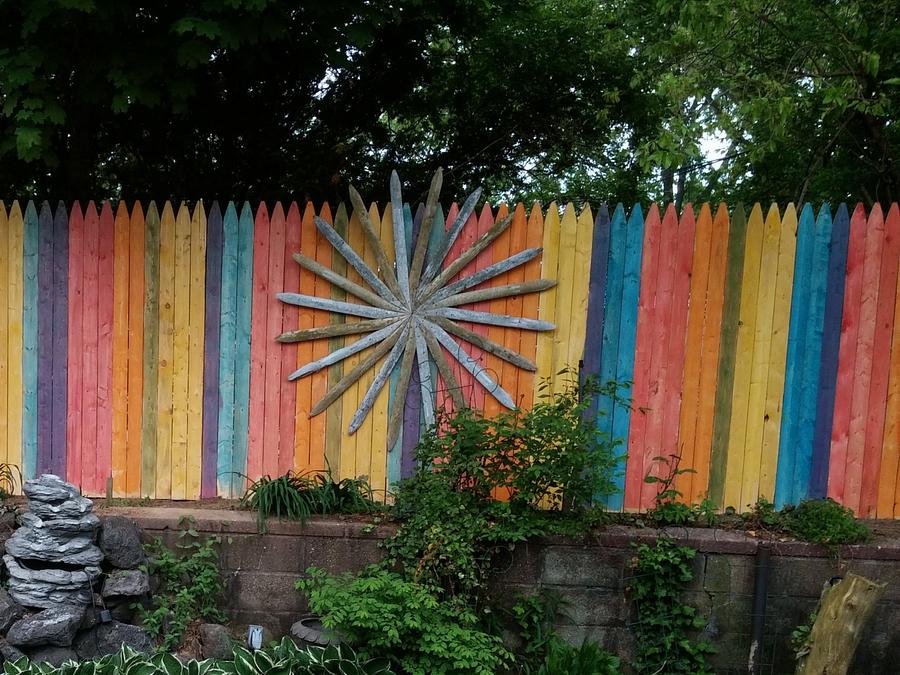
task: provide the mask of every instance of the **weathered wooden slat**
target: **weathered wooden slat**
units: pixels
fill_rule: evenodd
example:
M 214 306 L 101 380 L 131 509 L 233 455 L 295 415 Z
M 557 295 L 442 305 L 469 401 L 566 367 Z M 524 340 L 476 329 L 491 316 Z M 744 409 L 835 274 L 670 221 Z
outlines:
M 215 474 L 218 496 L 232 497 L 232 470 L 235 447 L 235 413 L 237 330 L 239 225 L 237 212 L 234 202 L 228 202 L 222 222 L 221 275 L 221 307 L 218 319 L 219 323 L 220 348 L 218 364 L 219 402 Z
M 533 372 L 538 369 L 535 363 L 517 353 L 479 334 L 469 330 L 447 318 L 433 317 L 433 321 L 449 332 L 508 362 L 513 364 L 519 368 Z
M 400 317 L 399 311 L 376 308 L 318 297 L 294 293 L 277 293 L 278 299 L 286 303 L 303 307 L 325 310 L 331 312 L 347 315 L 378 319 Z
M 512 220 L 512 214 L 498 221 L 469 248 L 443 270 L 417 294 L 417 300 L 421 302 L 426 298 L 430 297 L 449 280 L 455 276 L 483 251 L 508 228 Z
M 190 249 L 190 286 L 188 300 L 190 304 L 188 397 L 187 401 L 188 417 L 186 493 L 188 499 L 198 499 L 201 495 L 203 434 L 204 388 L 205 348 L 204 338 L 206 311 L 206 254 L 207 216 L 202 201 L 195 205 L 191 216 Z
M 276 338 L 277 342 L 288 343 L 305 342 L 315 340 L 372 332 L 395 322 L 397 318 L 372 319 L 345 324 L 335 324 L 327 326 L 285 332 Z
M 551 331 L 555 328 L 554 324 L 547 321 L 530 319 L 519 317 L 499 316 L 488 313 L 454 308 L 433 308 L 422 312 L 427 317 L 441 317 L 481 324 L 492 325 L 536 331 Z
M 53 360 L 54 368 L 52 402 L 52 453 L 51 472 L 62 477 L 66 473 L 67 450 L 66 420 L 67 408 L 67 369 L 68 289 L 68 259 L 69 255 L 68 236 L 68 218 L 64 203 L 59 201 L 54 216 L 54 255 L 53 274 L 54 296 L 53 325 Z
M 463 229 L 467 221 L 474 211 L 476 205 L 481 196 L 481 188 L 479 188 L 468 197 L 459 211 L 452 225 L 448 231 L 446 239 L 441 247 L 435 254 L 433 260 L 429 262 L 425 272 L 422 276 L 422 281 L 427 283 L 432 280 L 441 268 L 444 261 Z
M 363 200 L 355 188 L 351 185 L 349 189 L 352 206 L 357 214 L 365 235 L 369 248 L 373 251 L 379 271 L 393 294 L 395 300 L 400 297 L 401 293 L 393 267 L 393 263 L 388 258 L 379 233 L 374 226 L 372 217 L 368 213 Z
M 347 373 L 336 383 L 328 389 L 324 397 L 313 406 L 309 413 L 310 417 L 316 416 L 327 409 L 333 403 L 351 386 L 357 382 L 363 375 L 378 363 L 380 359 L 392 349 L 403 332 L 398 330 L 393 333 L 378 343 L 370 354 Z
M 352 435 L 358 429 L 369 412 L 377 396 L 386 383 L 391 372 L 403 354 L 406 341 L 401 337 L 391 350 L 389 354 L 363 398 L 358 409 L 351 420 L 347 431 Z M 410 327 L 406 326 L 402 330 L 408 334 L 412 332 Z
M 390 182 L 390 192 L 395 244 L 395 250 L 396 272 L 401 293 L 400 300 L 409 303 L 411 298 L 409 284 L 409 259 L 407 246 L 403 245 L 405 238 L 403 227 L 403 204 L 399 177 L 396 171 L 392 171 Z
M 417 288 L 429 245 L 435 213 L 438 206 L 438 200 L 442 184 L 443 173 L 441 168 L 438 168 L 433 177 L 428 194 L 423 219 L 416 240 L 416 244 L 410 268 L 409 283 L 411 288 Z
M 473 274 L 440 289 L 424 301 L 429 304 L 442 305 L 448 305 L 447 300 L 458 295 L 466 295 L 460 292 L 505 273 L 539 256 L 542 252 L 542 248 L 531 248 L 520 252 L 502 261 L 493 264 Z M 550 284 L 545 287 L 534 290 L 524 290 L 518 292 L 525 293 L 535 292 L 549 288 L 556 284 L 556 280 L 542 279 L 532 283 Z M 464 302 L 475 302 L 502 296 L 481 297 L 475 300 L 467 300 Z M 485 290 L 494 290 L 498 288 L 505 288 L 510 286 L 502 286 L 489 289 L 483 289 L 472 293 L 481 293 Z
M 415 346 L 419 375 L 419 382 L 421 394 L 421 404 L 424 421 L 426 428 L 433 426 L 435 418 L 434 414 L 435 398 L 435 389 L 430 368 L 430 361 L 426 344 L 422 334 L 423 330 L 418 320 L 414 326 Z
M 399 305 L 384 299 L 322 265 L 300 253 L 296 253 L 292 256 L 296 262 L 306 269 L 323 278 L 347 292 L 368 303 L 386 310 L 395 311 L 400 309 Z
M 449 334 L 436 324 L 430 322 L 429 328 L 433 333 L 438 342 L 470 373 L 474 376 L 479 383 L 503 405 L 510 409 L 515 408 L 515 403 L 506 391 L 501 388 L 485 371 L 481 364 L 470 357 L 465 351 Z
M 159 357 L 157 400 L 157 446 L 155 475 L 156 479 L 155 494 L 157 498 L 166 499 L 171 498 L 172 435 L 173 429 L 174 308 L 176 299 L 175 292 L 176 220 L 172 205 L 167 200 L 160 218 L 159 253 Z
M 341 361 L 365 349 L 370 347 L 387 338 L 403 325 L 399 320 L 392 324 L 346 346 L 331 352 L 326 356 L 305 365 L 291 374 L 288 379 L 292 381 L 314 373 L 324 368 Z
M 406 395 L 410 382 L 415 354 L 414 343 L 414 337 L 410 331 L 406 331 L 404 335 L 403 356 L 399 371 L 396 388 L 393 394 L 394 402 L 389 411 L 387 444 L 398 456 L 399 461 L 400 449 L 395 447 L 399 439 L 403 422 L 404 406 Z
M 340 255 L 354 268 L 367 283 L 385 299 L 397 304 L 399 300 L 379 278 L 375 273 L 326 220 L 317 216 L 314 220 L 317 228 L 326 238 Z
M 465 407 L 465 403 L 460 385 L 453 372 L 440 345 L 432 333 L 427 329 L 422 331 L 428 350 L 437 367 L 441 377 L 444 381 L 444 387 L 448 391 L 455 410 L 459 410 Z

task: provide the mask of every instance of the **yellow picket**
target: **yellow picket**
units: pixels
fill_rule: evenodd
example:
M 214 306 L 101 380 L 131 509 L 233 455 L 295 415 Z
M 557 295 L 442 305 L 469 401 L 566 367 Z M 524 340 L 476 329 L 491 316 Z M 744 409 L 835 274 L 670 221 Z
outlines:
M 756 331 L 760 268 L 764 230 L 764 222 L 760 205 L 756 203 L 748 219 L 741 292 L 730 427 L 723 506 L 742 507 L 741 498 L 742 481 L 747 433 L 747 418 Z
M 161 499 L 170 499 L 172 494 L 173 434 L 173 399 L 175 311 L 175 284 L 176 232 L 175 215 L 171 203 L 166 201 L 160 220 L 159 265 L 159 317 L 157 413 L 156 491 L 154 497 Z
M 794 205 L 789 203 L 781 219 L 777 271 L 777 278 L 768 280 L 769 285 L 774 283 L 775 293 L 765 409 L 762 423 L 762 441 L 758 495 L 774 500 L 774 493 L 780 435 L 788 338 L 796 245 L 797 217 Z
M 748 398 L 747 423 L 741 493 L 741 505 L 752 504 L 757 500 L 759 486 L 764 422 L 766 414 L 767 389 L 770 364 L 773 327 L 773 315 L 776 298 L 776 286 L 779 257 L 779 247 L 781 219 L 776 205 L 772 205 L 765 220 L 761 255 L 756 309 L 757 313 Z

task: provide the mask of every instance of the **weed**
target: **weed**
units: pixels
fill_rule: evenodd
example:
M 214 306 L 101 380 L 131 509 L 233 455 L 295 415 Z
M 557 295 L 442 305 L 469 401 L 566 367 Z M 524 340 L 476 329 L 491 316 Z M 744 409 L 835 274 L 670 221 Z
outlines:
M 536 672 L 536 675 L 618 675 L 620 671 L 620 662 L 618 658 L 610 654 L 594 643 L 584 642 L 580 647 L 573 647 L 558 641 L 551 645 L 545 660 Z
M 658 485 L 655 497 L 655 507 L 646 513 L 650 520 L 658 526 L 683 526 L 696 524 L 700 521 L 709 527 L 715 526 L 717 516 L 715 503 L 708 499 L 704 499 L 699 505 L 694 504 L 690 505 L 679 501 L 683 494 L 673 486 L 678 476 L 687 473 L 695 473 L 695 469 L 685 469 L 679 468 L 681 456 L 674 454 L 669 457 L 658 456 L 653 458 L 656 462 L 666 465 L 667 471 L 661 476 L 649 474 L 643 479 L 645 483 Z
M 171 551 L 158 539 L 147 548 L 151 560 L 146 571 L 157 575 L 161 585 L 159 591 L 152 598 L 152 608 L 148 609 L 140 605 L 135 605 L 146 631 L 156 639 L 162 638 L 161 649 L 169 652 L 178 646 L 187 627 L 192 622 L 201 618 L 222 623 L 226 618 L 217 607 L 224 591 L 224 585 L 220 572 L 218 546 L 221 542 L 221 538 L 214 536 L 202 539 L 194 527 L 195 523 L 192 517 L 183 517 L 180 522 L 181 530 L 175 552 Z
M 853 511 L 829 499 L 816 499 L 803 501 L 797 506 L 787 506 L 781 511 L 777 511 L 772 503 L 764 498 L 759 498 L 750 513 L 741 515 L 750 526 L 790 535 L 796 538 L 813 543 L 829 546 L 860 543 L 868 540 L 870 536 L 868 528 L 862 523 L 855 519 Z
M 690 633 L 704 626 L 706 621 L 697 615 L 695 608 L 681 601 L 680 596 L 685 586 L 693 577 L 691 564 L 696 552 L 691 548 L 678 546 L 670 538 L 659 538 L 653 546 L 642 544 L 637 547 L 637 554 L 632 560 L 633 575 L 628 582 L 628 590 L 637 610 L 637 621 L 634 627 L 637 650 L 635 665 L 637 672 L 655 673 L 705 675 L 710 671 L 705 657 L 714 650 L 707 642 L 691 640 Z

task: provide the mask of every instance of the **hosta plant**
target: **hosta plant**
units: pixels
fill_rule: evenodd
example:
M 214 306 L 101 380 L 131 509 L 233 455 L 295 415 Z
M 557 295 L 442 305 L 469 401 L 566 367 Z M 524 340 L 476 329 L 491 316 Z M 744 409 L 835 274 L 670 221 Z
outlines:
M 78 662 L 70 661 L 58 666 L 31 662 L 24 658 L 4 664 L 4 674 L 9 675 L 316 675 L 333 673 L 344 675 L 393 675 L 389 663 L 384 660 L 360 660 L 351 648 L 342 646 L 299 648 L 286 638 L 272 649 L 253 652 L 240 648 L 235 649 L 233 661 L 193 660 L 183 662 L 168 653 L 161 653 L 151 656 L 133 650 L 123 645 L 119 652 L 94 661 Z

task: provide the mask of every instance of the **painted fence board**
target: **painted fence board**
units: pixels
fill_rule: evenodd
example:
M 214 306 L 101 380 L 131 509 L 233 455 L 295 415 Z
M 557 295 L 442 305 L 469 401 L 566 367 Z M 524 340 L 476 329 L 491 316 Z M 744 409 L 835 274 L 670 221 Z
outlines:
M 522 370 L 482 346 L 465 345 L 472 361 L 447 366 L 469 402 L 492 414 L 501 409 L 466 368 L 487 373 L 521 405 L 530 406 L 546 377 L 557 392 L 564 384 L 558 373 L 566 366 L 605 381 L 632 382 L 633 409 L 598 398 L 599 429 L 631 446 L 631 458 L 621 464 L 625 494 L 608 500 L 613 509 L 651 507 L 656 489 L 642 478 L 661 469 L 654 457 L 681 454 L 680 466 L 697 472 L 680 475 L 675 486 L 694 504 L 708 494 L 721 506 L 745 507 L 761 495 L 783 504 L 826 493 L 866 515 L 898 517 L 898 451 L 900 210 L 837 207 L 805 208 L 799 220 L 793 206 L 730 216 L 726 206 L 663 210 L 600 210 L 533 206 L 528 214 L 521 205 L 482 208 L 450 246 L 443 268 L 510 212 L 512 224 L 450 281 L 466 277 L 525 249 L 544 248 L 543 254 L 462 290 L 481 293 L 449 312 L 469 321 L 483 312 L 552 322 L 557 330 L 543 335 L 501 324 L 462 323 L 494 343 L 537 363 L 537 373 Z M 333 299 L 336 288 L 297 265 L 291 256 L 298 251 L 328 268 L 348 269 L 314 222 L 313 206 L 234 207 L 207 216 L 203 204 L 165 208 L 102 204 L 21 207 L 15 203 L 0 209 L 0 434 L 4 457 L 31 472 L 57 470 L 92 495 L 102 494 L 111 475 L 115 495 L 189 499 L 242 494 L 245 476 L 332 467 L 339 477 L 367 476 L 378 493 L 412 470 L 414 445 L 426 421 L 416 383 L 398 403 L 396 384 L 375 397 L 371 413 L 351 436 L 345 429 L 375 378 L 372 368 L 321 415 L 308 415 L 329 384 L 372 352 L 360 351 L 343 364 L 288 385 L 287 375 L 357 337 L 283 344 L 273 340 L 279 333 L 331 324 L 328 311 L 278 303 L 276 291 Z M 340 205 L 333 220 L 327 206 L 318 214 L 376 271 L 379 260 L 358 216 Z M 439 207 L 422 256 L 433 263 L 460 211 L 454 204 L 445 213 Z M 393 256 L 393 210 L 371 206 L 367 217 Z M 517 296 L 481 292 L 540 278 L 557 280 L 552 290 Z M 389 414 L 402 404 L 406 427 L 395 448 L 386 447 Z M 446 383 L 433 365 L 413 374 L 435 383 L 426 393 L 449 401 Z M 408 261 L 421 223 L 410 215 L 399 228 Z M 419 352 L 447 349 L 421 341 Z M 337 289 L 344 303 L 363 302 Z

